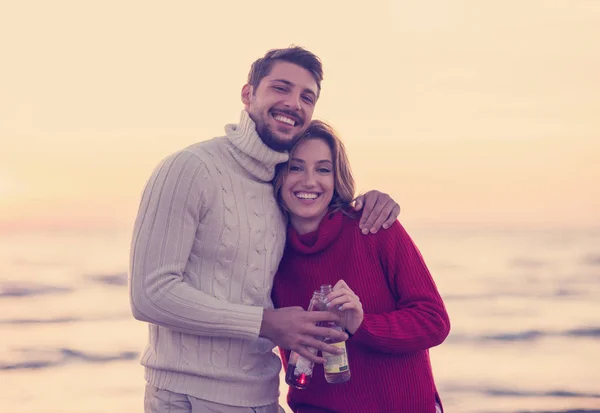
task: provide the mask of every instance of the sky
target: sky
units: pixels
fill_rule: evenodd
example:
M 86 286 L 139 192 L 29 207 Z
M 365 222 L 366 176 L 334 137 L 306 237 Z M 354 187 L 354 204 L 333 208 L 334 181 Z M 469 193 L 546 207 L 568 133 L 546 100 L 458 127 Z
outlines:
M 312 0 L 290 3 L 270 1 L 155 1 L 143 0 L 65 1 L 22 0 L 0 2 L 0 230 L 131 228 L 143 187 L 154 167 L 165 156 L 195 142 L 223 135 L 224 124 L 237 122 L 242 107 L 240 93 L 251 63 L 270 49 L 296 44 L 307 48 L 322 58 L 325 75 L 322 92 L 314 117 L 331 122 L 343 136 L 360 190 L 377 189 L 390 194 L 402 206 L 401 220 L 414 226 L 494 228 L 600 228 L 600 1 L 589 0 L 421 1 L 377 0 L 362 2 Z

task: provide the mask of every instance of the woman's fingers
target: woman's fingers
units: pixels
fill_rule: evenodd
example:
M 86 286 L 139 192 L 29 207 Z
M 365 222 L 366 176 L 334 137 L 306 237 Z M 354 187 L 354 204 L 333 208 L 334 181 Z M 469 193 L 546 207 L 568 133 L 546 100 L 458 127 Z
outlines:
M 330 302 L 340 297 L 345 296 L 354 297 L 355 299 L 359 299 L 357 295 L 351 290 L 348 288 L 340 288 L 339 290 L 333 291 L 327 295 L 326 300 L 328 302 Z
M 340 288 L 347 287 L 348 287 L 347 283 L 344 280 L 340 279 L 334 286 L 332 289 L 334 291 Z
M 344 280 L 339 280 L 335 285 L 332 291 L 326 298 L 326 306 L 341 311 L 354 310 L 352 311 L 362 312 L 362 304 L 360 303 L 360 299 L 347 284 Z
M 351 302 L 345 303 L 339 306 L 338 309 L 341 311 L 362 311 L 362 306 L 361 306 L 355 302 Z
M 339 297 L 331 301 L 326 305 L 331 308 L 336 308 L 343 304 L 358 301 L 354 298 L 346 295 L 345 296 Z

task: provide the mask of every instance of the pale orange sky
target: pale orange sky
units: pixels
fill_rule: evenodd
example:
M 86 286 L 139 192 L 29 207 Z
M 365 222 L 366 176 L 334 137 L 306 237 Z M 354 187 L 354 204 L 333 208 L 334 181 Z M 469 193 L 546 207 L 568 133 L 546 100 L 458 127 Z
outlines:
M 600 47 L 600 2 L 591 0 L 537 1 L 368 1 L 352 7 L 348 1 L 307 0 L 300 3 L 220 1 L 206 5 L 197 1 L 157 2 L 137 0 L 63 1 L 0 2 L 0 177 L 0 228 L 31 226 L 131 226 L 145 181 L 160 158 L 191 143 L 222 134 L 224 124 L 237 121 L 242 106 L 239 96 L 251 62 L 270 48 L 298 44 L 322 57 L 326 77 L 314 117 L 330 121 L 343 134 L 360 190 L 375 188 L 391 193 L 402 206 L 401 220 L 417 225 L 509 227 L 600 227 Z

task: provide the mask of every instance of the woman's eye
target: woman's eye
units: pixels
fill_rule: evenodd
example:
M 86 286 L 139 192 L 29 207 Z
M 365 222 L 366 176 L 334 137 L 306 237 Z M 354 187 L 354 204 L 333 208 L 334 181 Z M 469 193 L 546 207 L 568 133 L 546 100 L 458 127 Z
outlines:
M 289 171 L 299 171 L 302 169 L 299 166 L 293 165 L 289 167 Z
M 317 171 L 321 173 L 331 173 L 331 170 L 328 168 L 319 168 Z

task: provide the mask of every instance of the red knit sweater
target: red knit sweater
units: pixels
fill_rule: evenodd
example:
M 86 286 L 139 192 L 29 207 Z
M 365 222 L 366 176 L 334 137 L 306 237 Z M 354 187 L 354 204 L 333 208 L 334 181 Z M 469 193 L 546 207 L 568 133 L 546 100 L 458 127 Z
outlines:
M 350 218 L 338 212 L 325 217 L 316 232 L 301 236 L 289 226 L 286 249 L 274 281 L 273 300 L 276 307 L 300 306 L 306 309 L 313 291 L 323 284 L 334 284 L 342 278 L 360 298 L 365 313 L 363 322 L 354 335 L 346 342 L 352 379 L 342 384 L 330 384 L 325 381 L 322 365 L 315 365 L 312 381 L 308 389 L 302 390 L 290 388 L 287 401 L 295 413 L 434 413 L 436 400 L 441 406 L 432 374 L 428 349 L 443 342 L 450 330 L 450 322 L 440 295 L 420 253 L 402 226 L 396 221 L 391 228 L 372 235 L 362 235 L 358 227 L 358 218 Z M 281 353 L 286 368 L 289 351 Z

